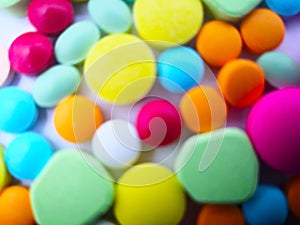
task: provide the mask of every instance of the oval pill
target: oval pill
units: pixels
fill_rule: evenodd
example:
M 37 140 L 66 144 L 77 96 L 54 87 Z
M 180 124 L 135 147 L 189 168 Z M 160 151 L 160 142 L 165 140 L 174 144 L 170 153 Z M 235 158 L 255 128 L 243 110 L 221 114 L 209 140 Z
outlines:
M 288 182 L 286 190 L 287 199 L 288 201 L 289 207 L 293 214 L 298 218 L 300 218 L 300 176 L 297 176 L 293 178 Z

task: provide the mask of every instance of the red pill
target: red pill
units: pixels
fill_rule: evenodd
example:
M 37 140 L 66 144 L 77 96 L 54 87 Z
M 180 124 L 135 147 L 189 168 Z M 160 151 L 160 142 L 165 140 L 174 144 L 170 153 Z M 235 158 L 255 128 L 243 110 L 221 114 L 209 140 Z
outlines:
M 9 58 L 12 68 L 19 73 L 28 75 L 32 75 L 40 73 L 49 67 L 53 60 L 53 46 L 50 40 L 44 35 L 37 32 L 29 32 L 21 35 L 14 40 L 9 49 Z
M 59 33 L 68 27 L 72 23 L 74 15 L 73 8 L 70 0 L 32 0 L 29 5 L 27 11 L 28 17 L 33 26 L 40 32 L 46 34 L 55 34 Z

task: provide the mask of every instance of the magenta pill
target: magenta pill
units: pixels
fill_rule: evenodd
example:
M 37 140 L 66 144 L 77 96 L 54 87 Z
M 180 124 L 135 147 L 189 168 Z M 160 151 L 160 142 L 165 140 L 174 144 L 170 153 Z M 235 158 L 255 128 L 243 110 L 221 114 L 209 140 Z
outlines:
M 293 87 L 289 87 L 269 93 L 259 100 L 253 107 L 248 116 L 246 130 L 251 139 L 255 149 L 260 158 L 268 165 L 274 169 L 288 173 L 300 173 L 300 95 L 300 88 Z
M 161 146 L 169 144 L 176 140 L 180 136 L 181 132 L 181 119 L 177 109 L 169 102 L 165 100 L 157 99 L 149 102 L 144 105 L 139 112 L 137 118 L 136 123 L 136 127 L 140 138 L 144 141 L 152 146 Z
M 22 74 L 31 75 L 37 74 L 43 71 L 50 66 L 53 60 L 53 46 L 50 40 L 44 35 L 37 32 L 28 32 L 21 35 L 14 40 L 9 49 L 9 58 L 12 68 L 16 71 Z
M 55 34 L 59 33 L 68 27 L 72 23 L 74 15 L 73 8 L 70 0 L 32 0 L 29 5 L 27 11 L 28 16 L 29 20 L 36 29 L 40 32 L 46 34 Z

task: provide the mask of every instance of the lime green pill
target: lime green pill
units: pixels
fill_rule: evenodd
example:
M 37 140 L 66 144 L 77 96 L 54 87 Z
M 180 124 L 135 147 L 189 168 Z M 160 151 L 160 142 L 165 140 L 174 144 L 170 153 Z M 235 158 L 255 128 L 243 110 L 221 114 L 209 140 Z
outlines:
M 14 5 L 21 1 L 22 0 L 0 0 L 0 8 L 4 8 L 13 6 Z
M 6 186 L 10 183 L 11 179 L 10 173 L 9 175 L 5 162 L 4 157 L 4 149 L 0 144 L 0 191 Z

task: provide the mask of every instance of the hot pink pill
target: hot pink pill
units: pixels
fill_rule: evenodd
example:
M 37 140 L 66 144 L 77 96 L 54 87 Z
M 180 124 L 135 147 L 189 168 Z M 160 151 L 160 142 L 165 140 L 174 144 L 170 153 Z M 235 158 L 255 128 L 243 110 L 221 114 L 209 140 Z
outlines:
M 28 17 L 33 26 L 35 26 L 38 31 L 47 34 L 56 34 L 62 31 L 66 28 L 72 23 L 74 14 L 72 5 L 70 0 L 32 0 L 29 5 L 27 11 Z
M 300 103 L 300 88 L 286 88 L 269 93 L 256 103 L 250 112 L 247 122 L 247 131 L 258 154 L 263 161 L 271 167 L 280 171 L 290 173 L 300 173 Z
M 47 68 L 51 64 L 53 60 L 53 46 L 50 40 L 45 36 L 37 32 L 29 32 L 21 35 L 14 40 L 9 49 L 9 58 L 12 68 L 16 71 L 22 74 L 33 75 L 41 72 Z
M 147 103 L 143 106 L 138 114 L 136 122 L 136 127 L 139 135 L 142 140 L 149 144 L 153 146 L 161 146 L 166 145 L 176 140 L 180 136 L 181 132 L 181 119 L 179 114 L 176 108 L 169 102 L 165 100 L 157 99 L 159 100 L 153 100 Z

